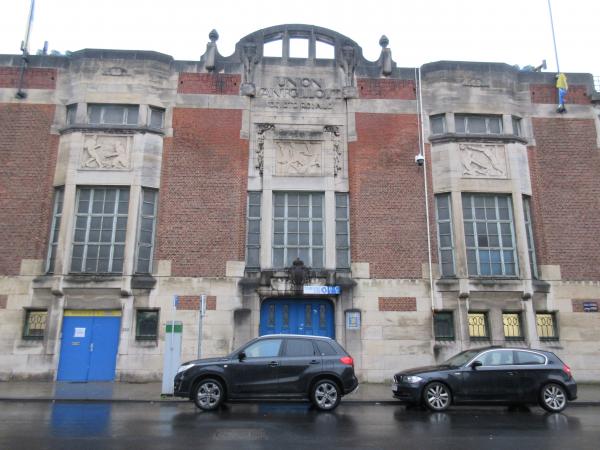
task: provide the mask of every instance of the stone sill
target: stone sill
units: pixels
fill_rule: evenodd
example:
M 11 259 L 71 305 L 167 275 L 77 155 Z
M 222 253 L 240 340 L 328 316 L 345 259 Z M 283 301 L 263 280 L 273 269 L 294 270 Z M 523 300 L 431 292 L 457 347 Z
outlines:
M 159 129 L 146 126 L 130 125 L 119 125 L 97 124 L 72 124 L 58 130 L 59 134 L 66 134 L 76 132 L 87 132 L 96 133 L 101 132 L 111 134 L 124 134 L 147 133 L 156 134 L 162 136 L 166 135 L 164 129 Z
M 433 135 L 429 136 L 429 141 L 433 144 L 452 142 L 489 142 L 496 143 L 500 142 L 505 143 L 520 143 L 525 145 L 529 142 L 525 138 L 511 134 L 476 134 L 454 133 L 445 133 L 438 135 Z

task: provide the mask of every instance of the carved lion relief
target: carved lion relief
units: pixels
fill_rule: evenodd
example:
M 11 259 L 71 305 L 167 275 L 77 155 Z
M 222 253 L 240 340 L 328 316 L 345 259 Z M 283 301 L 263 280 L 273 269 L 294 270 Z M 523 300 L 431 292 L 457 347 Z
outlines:
M 506 153 L 504 145 L 483 144 L 469 143 L 469 144 L 459 144 L 463 174 L 464 177 L 485 178 L 507 178 L 507 171 Z
M 109 136 L 85 135 L 84 144 L 80 162 L 80 169 L 97 169 L 120 170 L 128 170 L 130 167 L 130 146 L 131 138 L 127 136 Z
M 275 174 L 278 176 L 322 176 L 322 143 L 311 141 L 279 141 L 275 141 L 276 147 L 276 167 Z

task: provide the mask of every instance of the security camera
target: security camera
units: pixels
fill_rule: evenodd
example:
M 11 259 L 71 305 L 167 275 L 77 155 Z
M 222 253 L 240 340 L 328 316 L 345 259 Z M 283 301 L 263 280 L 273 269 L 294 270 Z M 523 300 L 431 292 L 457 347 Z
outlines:
M 417 154 L 415 157 L 415 163 L 419 166 L 423 166 L 425 161 L 425 159 L 423 155 L 421 154 Z

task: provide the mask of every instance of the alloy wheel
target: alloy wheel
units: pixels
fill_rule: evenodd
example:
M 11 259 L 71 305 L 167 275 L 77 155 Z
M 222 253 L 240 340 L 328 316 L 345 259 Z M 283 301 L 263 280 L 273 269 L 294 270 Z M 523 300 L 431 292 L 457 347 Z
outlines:
M 431 409 L 437 411 L 442 411 L 448 408 L 450 404 L 450 393 L 448 389 L 445 385 L 436 382 L 428 385 L 426 389 L 425 394 L 426 405 Z
M 215 383 L 216 382 L 208 381 L 201 384 L 198 388 L 196 396 L 198 406 L 202 409 L 213 409 L 219 404 L 222 394 L 220 386 Z
M 542 393 L 542 406 L 547 410 L 553 412 L 558 412 L 563 410 L 566 406 L 567 401 L 566 396 L 564 389 L 560 386 L 556 384 L 548 384 L 543 388 Z
M 322 382 L 316 387 L 314 397 L 316 403 L 319 408 L 325 410 L 333 409 L 337 405 L 338 401 L 338 389 L 333 383 L 329 382 Z

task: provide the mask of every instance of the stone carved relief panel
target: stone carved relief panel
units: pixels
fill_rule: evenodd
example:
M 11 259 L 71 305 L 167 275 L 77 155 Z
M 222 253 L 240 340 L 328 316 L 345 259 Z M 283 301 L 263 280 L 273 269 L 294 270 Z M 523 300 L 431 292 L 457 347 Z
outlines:
M 505 145 L 471 143 L 459 144 L 459 149 L 461 161 L 462 176 L 470 178 L 507 178 L 508 175 L 506 153 Z
M 275 140 L 275 162 L 276 166 L 275 171 L 275 175 L 280 176 L 321 176 L 323 173 L 323 155 L 322 142 L 318 141 L 293 141 Z
M 132 136 L 123 136 L 85 135 L 84 142 L 80 162 L 80 169 L 95 170 L 129 170 L 131 167 L 131 152 Z

